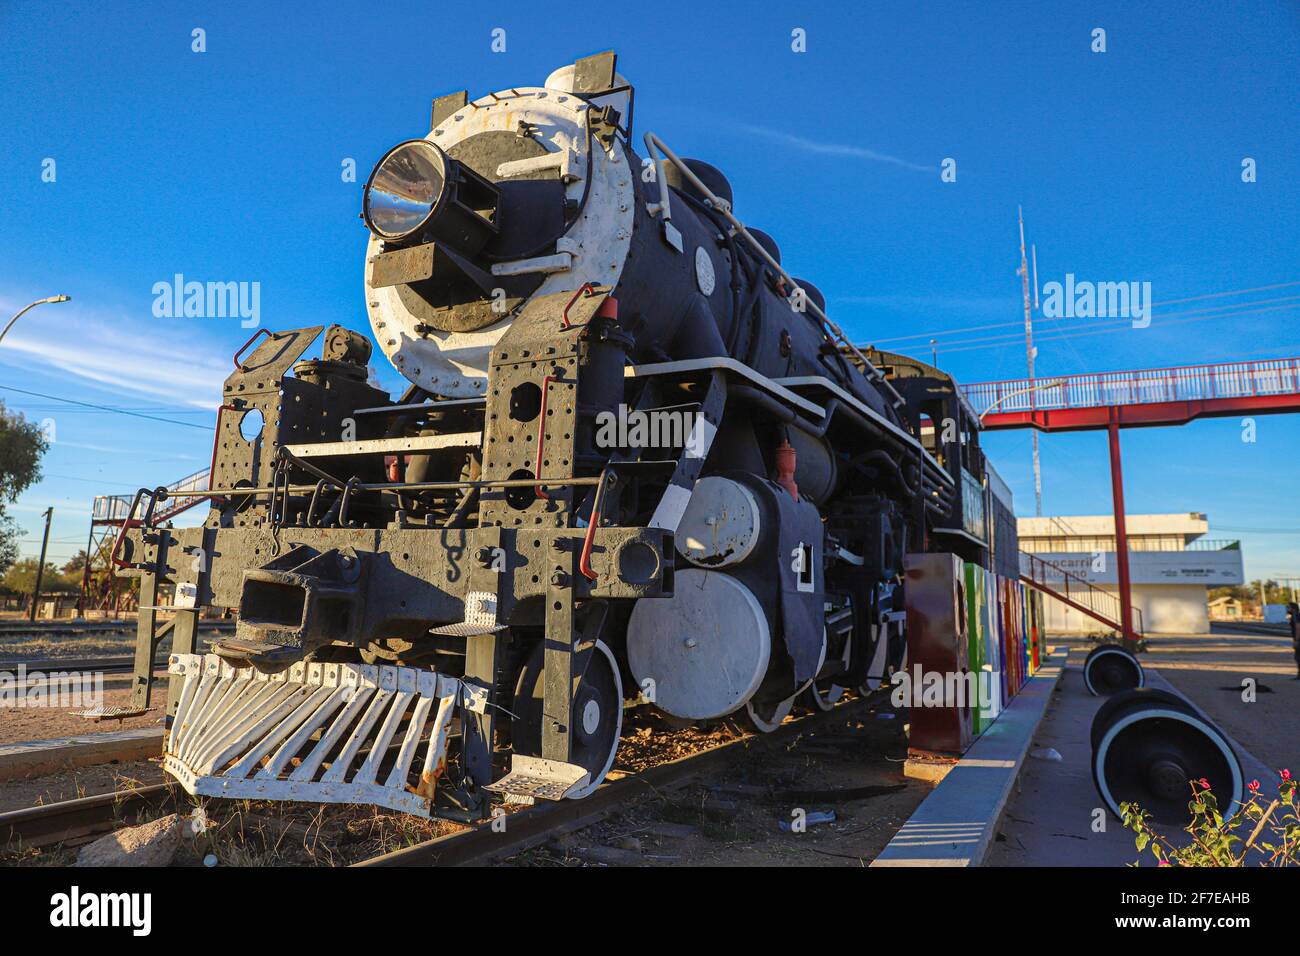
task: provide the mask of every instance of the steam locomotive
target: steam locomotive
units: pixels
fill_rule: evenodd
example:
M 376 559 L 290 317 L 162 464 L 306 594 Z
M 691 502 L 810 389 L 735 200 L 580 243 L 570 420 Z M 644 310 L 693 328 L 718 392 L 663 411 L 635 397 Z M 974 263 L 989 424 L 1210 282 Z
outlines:
M 399 143 L 380 158 L 364 188 L 365 296 L 374 342 L 411 385 L 396 399 L 367 381 L 372 340 L 338 325 L 326 330 L 320 358 L 303 358 L 323 329 L 259 332 L 236 357 L 218 416 L 206 521 L 184 530 L 152 521 L 167 491 L 142 489 L 121 544 L 120 572 L 142 580 L 136 702 L 148 706 L 152 653 L 164 631 L 172 633 L 165 766 L 192 794 L 372 804 L 424 815 L 482 818 L 495 800 L 577 799 L 594 791 L 614 764 L 626 705 L 648 706 L 680 723 L 738 717 L 769 732 L 799 703 L 828 708 L 846 689 L 876 687 L 904 662 L 902 564 L 905 553 L 942 549 L 1015 576 L 1015 524 L 979 450 L 978 420 L 949 377 L 931 364 L 849 343 L 814 284 L 786 272 L 775 240 L 739 220 L 730 183 L 714 165 L 680 157 L 651 132 L 633 148 L 634 93 L 608 51 L 557 69 L 540 87 L 514 87 L 470 101 L 465 91 L 435 99 L 427 135 Z M 238 609 L 237 631 L 198 654 L 194 622 L 206 607 Z M 175 584 L 174 623 L 159 627 L 158 587 Z

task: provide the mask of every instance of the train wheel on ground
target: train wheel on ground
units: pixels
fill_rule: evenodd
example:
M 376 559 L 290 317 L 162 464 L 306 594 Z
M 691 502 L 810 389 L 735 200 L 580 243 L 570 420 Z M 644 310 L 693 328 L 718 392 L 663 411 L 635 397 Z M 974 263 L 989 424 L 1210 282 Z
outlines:
M 770 733 L 776 730 L 791 713 L 797 694 L 773 705 L 760 703 L 756 705 L 752 699 L 745 704 L 744 711 L 749 723 L 756 732 L 763 733 Z
M 1130 707 L 1135 700 L 1147 701 L 1149 705 L 1166 705 L 1176 709 L 1189 707 L 1187 700 L 1177 694 L 1157 688 L 1149 687 L 1118 693 L 1108 698 L 1096 711 L 1091 726 L 1091 745 L 1094 751 L 1105 731 L 1113 720 L 1113 716 L 1119 709 Z
M 1145 686 L 1145 677 L 1142 665 L 1130 651 L 1116 644 L 1102 644 L 1092 650 L 1085 659 L 1083 670 L 1085 685 L 1093 696 L 1106 696 Z
M 1238 758 L 1222 733 L 1185 701 L 1167 693 L 1138 689 L 1118 694 L 1094 717 L 1092 767 L 1094 784 L 1109 810 L 1119 818 L 1121 803 L 1135 803 L 1160 823 L 1184 826 L 1190 819 L 1188 807 L 1192 793 L 1189 781 L 1207 779 L 1221 814 L 1226 817 L 1234 813 L 1243 796 L 1243 776 Z
M 623 711 L 623 690 L 618 665 L 611 650 L 598 639 L 588 655 L 586 671 L 574 686 L 571 762 L 586 769 L 591 777 L 587 785 L 567 795 L 575 799 L 587 796 L 597 788 L 612 767 L 620 740 Z M 512 729 L 512 747 L 517 752 L 532 756 L 541 756 L 544 687 L 543 646 L 540 641 L 519 674 L 512 710 L 516 717 Z

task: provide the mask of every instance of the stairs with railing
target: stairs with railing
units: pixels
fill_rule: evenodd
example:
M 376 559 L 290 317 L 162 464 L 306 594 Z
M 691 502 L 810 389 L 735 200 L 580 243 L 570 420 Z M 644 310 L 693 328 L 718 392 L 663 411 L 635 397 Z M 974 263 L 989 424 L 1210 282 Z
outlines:
M 165 486 L 168 492 L 167 498 L 157 509 L 153 517 L 155 523 L 167 520 L 192 507 L 208 497 L 209 470 L 205 468 Z M 131 495 L 95 496 L 92 513 L 93 521 L 98 524 L 120 525 L 134 519 L 131 510 L 134 499 Z
M 1105 625 L 1123 635 L 1121 602 L 1117 594 L 1094 585 L 1060 566 L 1044 560 L 1036 555 L 1021 551 L 1020 556 L 1020 577 L 1022 582 Z M 1132 607 L 1135 635 L 1140 639 L 1144 632 L 1140 608 Z

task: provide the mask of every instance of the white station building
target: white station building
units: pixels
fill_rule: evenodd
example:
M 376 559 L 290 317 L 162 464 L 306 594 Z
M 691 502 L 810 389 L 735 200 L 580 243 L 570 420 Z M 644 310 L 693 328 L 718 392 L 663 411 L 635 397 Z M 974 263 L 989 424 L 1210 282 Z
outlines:
M 1239 540 L 1205 540 L 1209 525 L 1205 513 L 1175 514 L 1127 515 L 1126 520 L 1133 605 L 1141 612 L 1141 626 L 1146 634 L 1209 633 L 1208 588 L 1243 584 L 1242 554 Z M 1118 594 L 1115 534 L 1112 515 L 1018 518 L 1019 548 L 1061 568 L 1093 585 Z M 1097 620 L 1046 595 L 1044 601 L 1047 629 L 1057 632 L 1087 633 L 1104 629 Z

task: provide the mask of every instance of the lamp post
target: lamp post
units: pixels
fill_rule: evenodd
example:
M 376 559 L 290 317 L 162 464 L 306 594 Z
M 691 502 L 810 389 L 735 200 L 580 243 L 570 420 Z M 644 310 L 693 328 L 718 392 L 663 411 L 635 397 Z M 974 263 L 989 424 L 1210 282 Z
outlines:
M 1065 385 L 1065 379 L 1056 379 L 1054 380 L 1038 382 L 1030 386 L 1007 393 L 988 406 L 979 416 L 980 421 L 995 408 L 1008 399 L 1024 394 L 1047 388 Z
M 0 342 L 4 337 L 21 316 L 36 306 L 41 304 L 65 302 L 70 300 L 70 296 L 61 294 L 39 299 L 31 303 L 22 309 L 11 318 L 0 333 Z

